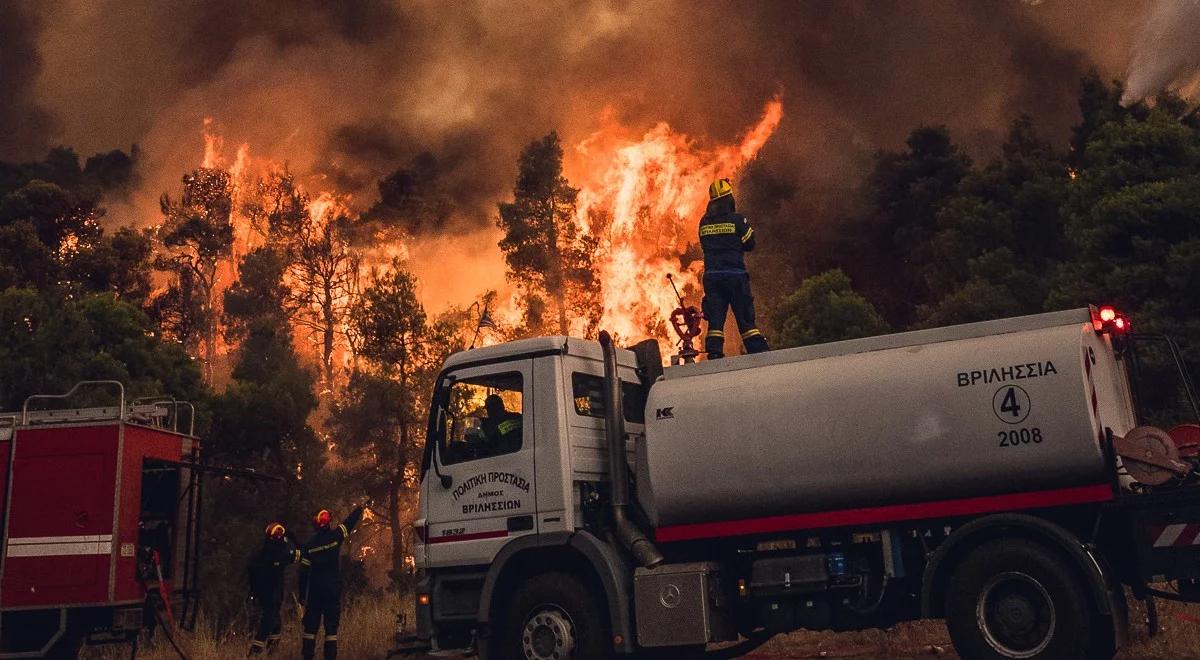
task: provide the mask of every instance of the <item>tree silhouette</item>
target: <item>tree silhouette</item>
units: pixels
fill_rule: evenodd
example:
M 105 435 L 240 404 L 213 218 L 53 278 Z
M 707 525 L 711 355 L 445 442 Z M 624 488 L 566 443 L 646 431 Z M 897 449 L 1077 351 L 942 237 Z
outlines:
M 595 292 L 596 282 L 588 239 L 581 235 L 575 223 L 577 189 L 571 187 L 562 174 L 562 148 L 557 134 L 553 132 L 527 145 L 520 155 L 518 176 L 513 191 L 513 202 L 500 202 L 498 225 L 505 233 L 499 244 L 508 265 L 508 276 L 524 293 L 527 324 L 535 331 L 541 322 L 543 302 L 548 299 L 552 304 L 555 315 L 554 329 L 560 334 L 568 334 L 570 330 L 569 314 L 575 302 Z
M 231 254 L 233 242 L 232 207 L 232 186 L 229 173 L 221 169 L 201 168 L 183 176 L 183 191 L 179 200 L 174 202 L 166 192 L 159 201 L 164 220 L 160 230 L 160 237 L 164 250 L 156 265 L 174 275 L 175 280 L 158 301 L 161 313 L 163 307 L 169 308 L 165 316 L 170 332 L 194 354 L 199 344 L 203 343 L 204 374 L 207 380 L 211 381 L 216 350 L 217 315 L 215 297 L 219 263 Z

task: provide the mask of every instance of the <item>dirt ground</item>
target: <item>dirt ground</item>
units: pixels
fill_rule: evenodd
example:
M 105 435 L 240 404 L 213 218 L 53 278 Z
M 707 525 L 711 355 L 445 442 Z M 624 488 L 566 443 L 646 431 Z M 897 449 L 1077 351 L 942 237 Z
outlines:
M 960 658 L 955 652 L 944 624 L 940 621 L 922 621 L 902 624 L 886 630 L 877 629 L 842 633 L 822 631 L 807 631 L 777 636 L 758 649 L 744 656 L 748 660 L 783 660 L 815 658 L 885 658 L 897 660 L 912 660 L 936 658 L 950 660 Z M 1200 658 L 1200 605 L 1158 601 L 1160 633 L 1152 638 L 1148 636 L 1144 609 L 1137 601 L 1131 601 L 1130 622 L 1130 642 L 1117 656 L 1117 660 L 1158 660 Z
M 745 657 L 752 660 L 775 660 L 813 658 L 884 658 L 906 660 L 938 658 L 953 659 L 959 657 L 954 651 L 944 624 L 938 620 L 902 624 L 887 630 L 868 630 L 848 633 L 802 632 L 779 636 Z M 1138 602 L 1131 601 L 1130 643 L 1117 656 L 1119 660 L 1156 660 L 1200 658 L 1200 605 L 1159 601 L 1160 634 L 1152 638 L 1147 633 L 1144 610 Z M 385 660 L 390 645 L 400 603 L 387 599 L 353 603 L 344 614 L 340 657 L 356 660 Z M 214 660 L 244 656 L 250 640 L 244 632 L 216 631 L 202 625 L 195 634 L 181 634 L 179 642 L 191 660 Z M 299 655 L 299 627 L 293 617 L 285 617 L 283 646 L 272 657 L 293 658 Z M 179 657 L 160 638 L 143 646 L 137 657 L 143 660 L 175 660 Z M 116 660 L 130 657 L 128 647 L 117 648 L 87 650 L 82 657 L 91 660 Z

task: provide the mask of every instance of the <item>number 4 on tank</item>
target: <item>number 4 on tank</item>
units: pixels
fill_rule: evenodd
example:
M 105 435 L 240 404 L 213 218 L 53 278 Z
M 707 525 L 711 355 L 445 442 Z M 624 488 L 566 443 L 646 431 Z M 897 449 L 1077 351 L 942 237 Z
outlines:
M 1018 385 L 1005 385 L 998 389 L 993 396 L 993 409 L 997 418 L 1008 424 L 1017 424 L 1028 418 L 1031 408 L 1031 401 L 1027 392 Z

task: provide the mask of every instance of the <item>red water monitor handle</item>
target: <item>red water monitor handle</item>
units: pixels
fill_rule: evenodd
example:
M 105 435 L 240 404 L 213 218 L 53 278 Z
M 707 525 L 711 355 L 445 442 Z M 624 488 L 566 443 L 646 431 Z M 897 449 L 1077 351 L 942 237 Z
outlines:
M 676 308 L 672 313 L 670 319 L 676 333 L 682 341 L 688 341 L 698 336 L 701 331 L 701 324 L 702 316 L 699 310 L 693 306 Z

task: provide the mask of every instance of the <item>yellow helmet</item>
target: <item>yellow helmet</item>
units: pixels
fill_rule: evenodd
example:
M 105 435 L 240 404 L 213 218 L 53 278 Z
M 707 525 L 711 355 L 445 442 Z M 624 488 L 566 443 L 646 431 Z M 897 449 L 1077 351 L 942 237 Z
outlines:
M 710 184 L 709 191 L 709 195 L 710 201 L 724 196 L 733 194 L 733 188 L 728 178 L 722 178 L 714 181 Z

